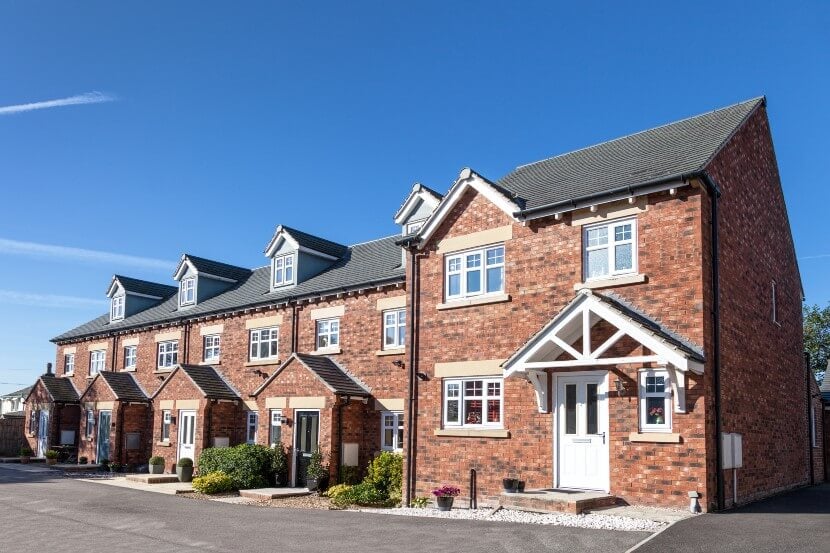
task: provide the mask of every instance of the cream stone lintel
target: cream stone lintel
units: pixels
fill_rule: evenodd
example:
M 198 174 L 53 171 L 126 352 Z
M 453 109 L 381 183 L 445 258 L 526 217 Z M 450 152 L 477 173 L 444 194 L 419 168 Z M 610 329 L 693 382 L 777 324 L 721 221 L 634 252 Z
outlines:
M 434 429 L 434 436 L 457 437 L 486 438 L 510 438 L 510 431 L 505 429 Z
M 436 363 L 434 369 L 434 376 L 437 378 L 479 376 L 485 376 L 502 375 L 503 371 L 500 365 L 504 362 L 504 359 L 494 359 L 490 360 L 466 361 L 440 363 Z
M 442 254 L 474 248 L 482 246 L 506 241 L 513 238 L 513 229 L 512 225 L 503 226 L 471 233 L 465 235 L 447 238 L 440 241 L 437 245 L 437 253 Z
M 268 397 L 265 401 L 265 407 L 268 409 L 282 409 L 286 408 L 287 404 L 287 397 Z
M 114 402 L 112 401 L 100 401 L 95 403 L 95 409 L 98 410 L 112 410 L 114 407 Z
M 140 338 L 138 337 L 133 337 L 131 338 L 126 338 L 121 341 L 121 345 L 125 347 L 130 346 L 135 346 L 139 344 L 140 342 Z
M 387 399 L 375 399 L 375 410 L 380 411 L 403 411 L 405 406 L 405 400 L 401 398 L 391 398 Z
M 396 296 L 383 298 L 378 299 L 376 305 L 376 311 L 382 311 L 392 309 L 397 309 L 406 307 L 406 295 L 400 295 Z
M 574 211 L 571 216 L 571 224 L 574 226 L 580 226 L 618 218 L 636 215 L 647 210 L 647 197 L 641 196 L 636 199 L 635 204 L 630 204 L 627 200 L 597 205 L 595 212 L 591 212 L 590 208 L 587 208 Z
M 487 295 L 468 299 L 452 300 L 436 305 L 437 310 L 444 310 L 468 307 L 473 306 L 489 304 L 506 302 L 511 300 L 511 296 L 507 294 L 496 294 L 492 295 Z
M 91 410 L 95 408 L 95 403 L 93 402 L 85 402 L 84 405 L 84 409 L 89 410 Z
M 258 410 L 258 406 L 256 401 L 252 400 L 246 400 L 242 403 L 244 404 L 244 408 L 249 411 L 256 411 Z
M 585 288 L 592 289 L 596 289 L 642 283 L 647 282 L 648 279 L 646 275 L 642 274 L 631 274 L 621 276 L 590 280 L 585 282 L 581 282 L 574 284 L 573 288 L 577 291 Z
M 632 442 L 668 443 L 680 443 L 682 437 L 677 433 L 643 433 L 631 432 L 629 436 L 629 441 Z
M 211 335 L 222 334 L 224 328 L 224 324 L 215 324 L 217 325 L 201 326 L 200 329 L 200 336 L 206 336 Z
M 90 343 L 87 347 L 88 351 L 92 351 L 107 350 L 109 345 L 109 341 L 106 341 L 102 342 Z
M 264 360 L 249 361 L 244 363 L 243 366 L 246 367 L 264 366 L 271 365 L 279 365 L 281 361 L 278 359 L 262 359 Z
M 160 333 L 155 335 L 154 339 L 156 343 L 167 341 L 177 340 L 181 340 L 181 330 L 174 330 L 168 332 Z
M 309 311 L 311 319 L 314 320 L 332 318 L 343 317 L 345 310 L 345 306 L 341 305 L 337 306 L 333 306 L 324 308 L 317 309 L 313 309 Z
M 193 400 L 176 400 L 175 405 L 177 410 L 197 410 L 199 407 L 199 400 L 195 399 Z
M 313 408 L 320 409 L 325 408 L 326 398 L 321 396 L 303 396 L 299 397 L 289 397 L 289 405 L 292 409 Z
M 247 330 L 258 328 L 276 327 L 281 325 L 283 322 L 283 315 L 280 314 L 270 316 L 248 319 L 245 324 Z
M 175 401 L 173 400 L 161 400 L 159 403 L 159 408 L 163 410 L 173 410 L 175 407 Z
M 71 354 L 75 354 L 76 352 L 76 346 L 71 346 L 73 347 L 64 347 L 62 351 L 63 355 Z

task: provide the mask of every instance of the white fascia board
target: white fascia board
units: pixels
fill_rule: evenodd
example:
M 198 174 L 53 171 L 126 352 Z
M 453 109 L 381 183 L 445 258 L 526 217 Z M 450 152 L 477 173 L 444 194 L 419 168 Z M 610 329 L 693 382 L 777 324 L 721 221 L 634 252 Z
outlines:
M 280 226 L 277 232 L 269 243 L 265 251 L 266 257 L 272 257 L 282 244 L 282 241 L 287 241 L 291 246 L 295 250 L 299 249 L 299 245 L 295 239 L 285 230 Z
M 146 298 L 150 299 L 159 300 L 163 297 L 151 295 L 128 291 L 126 291 L 125 294 L 131 296 Z
M 406 200 L 394 217 L 394 222 L 399 225 L 404 224 L 413 211 L 418 205 L 418 199 L 431 207 L 433 211 L 441 201 L 433 195 L 425 190 L 420 184 L 416 184 Z
M 119 287 L 122 287 L 117 277 L 113 276 L 109 287 L 106 294 L 108 298 L 112 298 L 117 292 Z
M 186 256 L 182 256 L 182 258 L 175 272 L 173 277 L 175 281 L 180 281 L 183 276 L 186 272 L 188 268 L 193 272 L 198 274 L 197 270 Z

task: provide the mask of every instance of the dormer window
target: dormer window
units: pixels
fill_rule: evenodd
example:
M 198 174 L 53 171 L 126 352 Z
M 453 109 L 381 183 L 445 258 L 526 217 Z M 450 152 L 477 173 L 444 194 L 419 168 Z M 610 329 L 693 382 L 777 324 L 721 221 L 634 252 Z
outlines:
M 112 298 L 111 303 L 111 321 L 120 320 L 124 318 L 124 313 L 125 299 L 123 295 L 121 296 L 117 296 Z
M 288 254 L 275 257 L 273 263 L 274 286 L 281 286 L 291 284 L 294 282 L 294 254 Z
M 418 221 L 412 222 L 406 224 L 406 235 L 410 235 L 416 233 L 424 226 L 425 220 Z
M 179 302 L 180 306 L 190 305 L 195 303 L 196 293 L 196 281 L 194 277 L 182 279 L 180 285 Z

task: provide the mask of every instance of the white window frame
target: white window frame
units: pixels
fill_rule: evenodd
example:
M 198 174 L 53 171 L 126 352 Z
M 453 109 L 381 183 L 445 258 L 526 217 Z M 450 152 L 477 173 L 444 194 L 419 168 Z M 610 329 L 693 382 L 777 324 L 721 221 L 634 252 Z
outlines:
M 90 352 L 89 377 L 94 376 L 101 372 L 105 370 L 106 356 L 106 350 L 94 350 Z
M 447 301 L 482 296 L 504 294 L 506 275 L 505 258 L 506 252 L 505 247 L 502 243 L 445 255 L 444 275 L 445 297 Z M 501 268 L 501 287 L 497 290 L 488 291 L 488 269 L 498 269 Z M 479 273 L 480 290 L 470 292 L 467 288 L 467 275 L 475 272 Z M 459 276 L 459 294 L 450 294 L 450 281 L 453 276 Z M 495 252 L 496 258 L 499 258 L 497 250 L 501 250 L 500 261 L 488 263 L 488 252 Z M 478 266 L 470 267 L 469 264 L 476 255 L 480 256 Z
M 162 442 L 169 443 L 170 439 L 170 431 L 172 423 L 172 410 L 162 410 L 162 418 L 161 433 L 160 438 Z
M 274 256 L 272 264 L 273 286 L 275 287 L 288 285 L 295 283 L 296 269 L 294 258 L 294 253 Z
M 96 417 L 93 409 L 86 409 L 86 417 L 85 438 L 90 439 L 94 436 Z
M 247 411 L 246 434 L 246 444 L 257 444 L 258 424 L 258 411 Z
M 196 303 L 196 277 L 183 278 L 180 283 L 179 298 L 179 305 L 182 306 L 192 305 Z
M 340 318 L 329 318 L 327 319 L 318 319 L 316 323 L 315 342 L 317 350 L 323 350 L 336 348 L 340 347 Z M 327 343 L 324 345 L 320 344 L 323 337 L 326 337 Z
M 639 376 L 639 408 L 640 432 L 671 432 L 672 428 L 672 390 L 671 383 L 668 371 L 661 369 L 652 369 L 640 371 Z M 663 424 L 648 424 L 647 401 L 648 397 L 657 397 L 663 399 L 663 404 L 664 420 Z M 650 377 L 663 377 L 664 387 L 664 392 L 647 392 L 647 379 Z
M 637 217 L 621 219 L 583 226 L 583 245 L 582 249 L 583 267 L 583 275 L 584 281 L 596 280 L 610 278 L 622 275 L 636 274 L 638 270 L 638 240 Z M 606 249 L 608 257 L 608 273 L 589 277 L 588 252 Z M 632 244 L 632 267 L 629 269 L 615 270 L 615 257 L 616 245 Z M 589 246 L 588 237 L 589 231 L 605 227 L 607 230 L 607 242 L 602 245 Z M 615 238 L 615 228 L 631 224 L 631 238 L 618 241 Z
M 271 409 L 269 414 L 270 420 L 268 431 L 268 442 L 271 447 L 275 447 L 277 443 L 273 441 L 273 435 L 275 427 L 280 427 L 280 434 L 281 432 L 280 441 L 282 437 L 282 410 L 278 409 Z
M 217 334 L 205 335 L 203 338 L 203 361 L 208 362 L 217 362 L 220 360 L 221 352 L 221 335 Z
M 500 377 L 471 377 L 467 378 L 448 378 L 443 380 L 442 420 L 445 427 L 486 428 L 503 428 L 504 414 L 504 379 Z M 478 423 L 466 423 L 465 398 L 482 399 L 482 421 Z M 499 422 L 489 422 L 485 421 L 488 410 L 488 402 L 499 400 Z M 469 396 L 465 395 L 466 383 L 477 381 L 482 382 L 482 396 Z M 458 404 L 459 421 L 449 421 L 447 417 L 449 404 L 454 402 Z M 488 384 L 499 384 L 499 395 L 488 395 Z M 458 396 L 449 396 L 449 388 L 454 385 L 458 385 Z
M 178 340 L 172 340 L 159 342 L 157 346 L 157 368 L 163 370 L 168 370 L 173 367 L 178 363 L 178 353 L 179 347 Z
M 401 349 L 405 347 L 406 333 L 406 308 L 387 310 L 382 312 L 383 330 L 383 350 Z M 393 338 L 392 342 L 388 342 L 388 330 L 393 328 Z
M 110 316 L 112 321 L 120 320 L 124 318 L 125 310 L 125 296 L 123 295 L 112 297 L 111 302 L 111 311 Z
M 404 415 L 402 411 L 381 411 L 381 449 L 385 451 L 402 451 L 403 445 Z M 385 439 L 386 431 L 392 429 L 392 444 L 385 443 Z M 387 417 L 392 417 L 392 425 L 387 425 Z
M 70 353 L 68 354 L 64 354 L 64 370 L 63 374 L 66 376 L 71 376 L 74 374 L 75 358 L 75 353 Z
M 250 361 L 257 361 L 273 359 L 277 359 L 279 355 L 279 327 L 266 327 L 262 328 L 251 329 L 249 333 L 249 342 L 248 353 Z M 261 356 L 261 343 L 275 344 L 274 352 L 271 354 L 271 346 L 268 347 L 268 354 L 265 356 Z M 267 337 L 263 340 L 263 333 L 268 333 Z
M 137 346 L 135 345 L 124 346 L 124 371 L 131 371 L 135 370 L 137 363 Z

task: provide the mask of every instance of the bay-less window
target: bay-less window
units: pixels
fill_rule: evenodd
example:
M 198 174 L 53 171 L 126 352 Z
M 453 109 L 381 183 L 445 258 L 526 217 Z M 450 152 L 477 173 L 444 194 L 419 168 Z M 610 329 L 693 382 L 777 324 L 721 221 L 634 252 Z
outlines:
M 585 278 L 587 280 L 637 272 L 637 253 L 636 220 L 630 219 L 593 225 L 584 227 L 583 246 L 584 254 L 583 259 Z
M 278 327 L 271 328 L 255 329 L 250 331 L 250 360 L 257 360 L 272 359 L 278 357 Z
M 274 281 L 274 285 L 277 286 L 290 284 L 294 282 L 294 255 L 291 254 L 279 256 L 274 258 L 274 265 L 273 269 Z
M 88 439 L 92 438 L 94 434 L 95 420 L 95 411 L 89 408 L 86 412 L 86 418 L 85 437 Z
M 383 450 L 400 450 L 403 448 L 404 428 L 404 416 L 402 412 L 381 412 L 382 422 L 382 427 L 381 444 Z
M 335 347 L 339 345 L 339 337 L 340 323 L 339 319 L 325 319 L 317 321 L 317 339 L 316 341 L 318 350 L 331 347 Z
M 127 370 L 135 369 L 137 362 L 137 346 L 126 346 L 124 349 L 124 369 Z
M 458 299 L 486 294 L 502 293 L 504 288 L 505 251 L 503 244 L 486 248 L 445 256 L 445 290 L 447 299 Z
M 163 410 L 162 413 L 161 439 L 161 441 L 169 441 L 170 437 L 170 429 L 172 421 L 172 414 L 170 410 Z
M 502 378 L 489 378 L 485 379 L 444 379 L 444 409 L 443 418 L 445 426 L 502 426 L 503 382 Z
M 671 431 L 671 386 L 667 371 L 651 370 L 640 372 L 640 417 L 641 431 Z
M 384 341 L 383 345 L 384 349 L 394 349 L 403 348 L 405 345 L 406 309 L 401 309 L 397 310 L 383 311 L 384 325 Z
M 158 343 L 158 368 L 170 368 L 177 364 L 178 360 L 178 341 L 167 341 Z
M 281 434 L 282 414 L 281 410 L 272 410 L 270 412 L 270 419 L 269 442 L 272 447 L 281 442 Z
M 105 364 L 106 350 L 96 350 L 91 352 L 90 353 L 90 368 L 89 375 L 93 376 L 104 370 Z
M 195 294 L 196 280 L 194 276 L 181 280 L 180 287 L 179 302 L 182 306 L 195 303 Z
M 257 431 L 258 421 L 258 413 L 255 411 L 249 411 L 247 417 L 247 421 L 246 442 L 249 444 L 255 444 L 256 442 Z
M 111 320 L 118 320 L 124 318 L 124 310 L 125 300 L 124 296 L 118 296 L 111 299 Z
M 214 362 L 219 360 L 220 356 L 220 345 L 221 339 L 220 335 L 208 335 L 203 337 L 203 343 L 204 361 Z
M 75 354 L 74 353 L 70 354 L 64 354 L 64 374 L 69 375 L 74 374 Z

